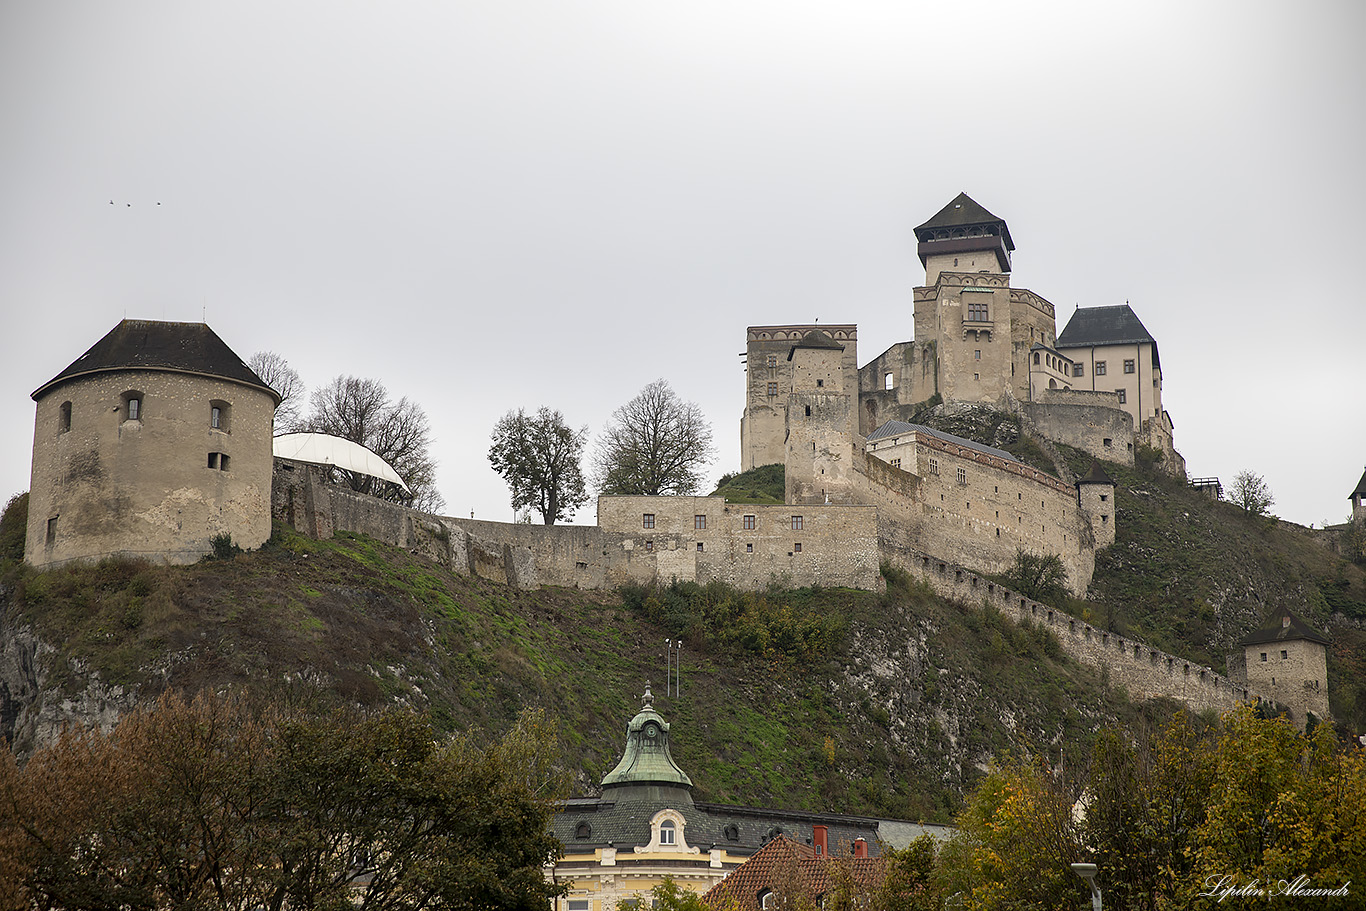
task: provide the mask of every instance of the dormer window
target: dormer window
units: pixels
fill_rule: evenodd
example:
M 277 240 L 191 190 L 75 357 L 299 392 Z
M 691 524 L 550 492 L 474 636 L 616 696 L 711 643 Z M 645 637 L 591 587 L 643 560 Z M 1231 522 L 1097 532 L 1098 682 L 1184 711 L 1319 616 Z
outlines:
M 591 834 L 591 826 L 586 822 L 581 822 L 576 826 L 575 833 L 575 838 L 578 840 L 586 840 L 590 838 Z
M 660 825 L 660 845 L 674 846 L 677 842 L 676 837 L 676 828 L 675 823 L 671 820 L 665 819 Z

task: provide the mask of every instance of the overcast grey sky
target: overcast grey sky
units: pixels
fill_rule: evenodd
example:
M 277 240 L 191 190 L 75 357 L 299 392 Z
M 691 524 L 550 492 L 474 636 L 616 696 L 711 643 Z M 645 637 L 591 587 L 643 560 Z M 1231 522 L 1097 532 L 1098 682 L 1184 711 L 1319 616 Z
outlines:
M 1359 276 L 1366 236 L 1363 134 L 1366 130 L 1366 5 L 1359 2 L 917 3 L 698 2 L 70 2 L 7 0 L 0 8 L 0 398 L 10 419 L 0 442 L 0 497 L 28 488 L 34 391 L 125 317 L 208 322 L 243 358 L 262 348 L 284 354 L 312 388 L 341 373 L 375 377 L 424 406 L 431 418 L 439 484 L 451 513 L 510 520 L 507 490 L 486 462 L 489 429 L 507 409 L 548 405 L 597 434 L 613 409 L 660 376 L 711 417 L 721 458 L 712 476 L 737 467 L 745 326 L 781 322 L 857 322 L 860 364 L 912 334 L 912 288 L 924 281 L 911 231 L 962 190 L 1009 223 L 1017 247 L 1013 280 L 1056 304 L 1060 331 L 1074 307 L 1130 303 L 1160 344 L 1166 404 L 1192 475 L 1224 478 L 1249 467 L 1268 478 L 1280 516 L 1303 524 L 1342 520 L 1366 459 L 1366 423 L 1360 418 L 1366 314 Z

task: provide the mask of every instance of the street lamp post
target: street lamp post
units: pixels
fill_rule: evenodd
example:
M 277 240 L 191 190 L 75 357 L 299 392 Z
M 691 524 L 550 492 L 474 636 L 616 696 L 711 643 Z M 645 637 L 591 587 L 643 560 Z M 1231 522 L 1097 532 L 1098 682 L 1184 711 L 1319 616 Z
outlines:
M 1089 885 L 1091 892 L 1092 911 L 1102 911 L 1102 897 L 1101 892 L 1095 881 L 1097 870 L 1097 865 L 1090 863 L 1073 863 L 1070 868 Z

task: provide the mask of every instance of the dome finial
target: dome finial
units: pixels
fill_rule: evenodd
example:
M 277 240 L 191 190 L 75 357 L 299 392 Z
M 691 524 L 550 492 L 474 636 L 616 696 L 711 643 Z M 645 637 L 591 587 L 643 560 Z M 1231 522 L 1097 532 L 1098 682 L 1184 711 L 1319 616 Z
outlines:
M 652 708 L 652 695 L 650 685 L 647 680 L 644 694 L 642 697 L 643 705 L 644 709 L 648 710 Z

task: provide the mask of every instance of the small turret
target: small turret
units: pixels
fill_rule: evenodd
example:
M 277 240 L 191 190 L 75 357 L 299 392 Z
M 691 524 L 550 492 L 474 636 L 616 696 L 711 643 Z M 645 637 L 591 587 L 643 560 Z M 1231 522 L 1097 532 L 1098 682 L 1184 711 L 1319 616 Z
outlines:
M 1306 726 L 1308 713 L 1314 713 L 1320 720 L 1328 717 L 1328 699 L 1326 653 L 1329 639 L 1290 611 L 1283 608 L 1272 614 L 1263 626 L 1244 637 L 1238 644 L 1243 647 L 1248 687 L 1289 709 L 1291 720 L 1302 729 Z
M 1366 524 L 1366 472 L 1364 472 L 1353 492 L 1348 496 L 1352 506 L 1352 522 L 1359 524 Z
M 1115 540 L 1115 525 L 1114 482 L 1097 462 L 1093 461 L 1090 470 L 1087 475 L 1076 482 L 1079 506 L 1090 518 L 1097 549 L 1111 545 Z
M 643 709 L 628 723 L 625 749 L 621 760 L 602 780 L 604 795 L 614 792 L 623 796 L 628 795 L 691 805 L 692 801 L 690 791 L 693 785 L 690 778 L 677 764 L 671 756 L 669 741 L 670 726 L 652 706 L 652 695 L 648 684 L 643 699 Z

